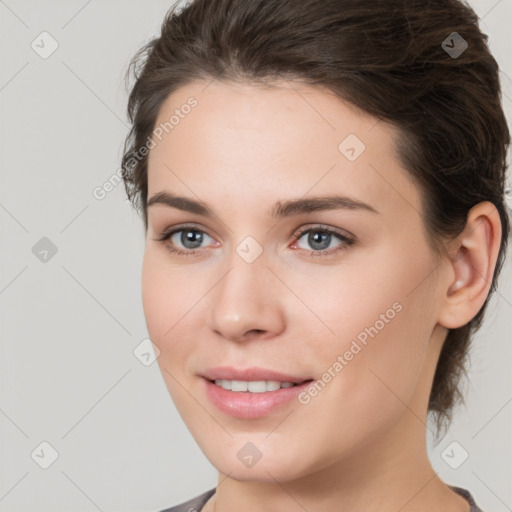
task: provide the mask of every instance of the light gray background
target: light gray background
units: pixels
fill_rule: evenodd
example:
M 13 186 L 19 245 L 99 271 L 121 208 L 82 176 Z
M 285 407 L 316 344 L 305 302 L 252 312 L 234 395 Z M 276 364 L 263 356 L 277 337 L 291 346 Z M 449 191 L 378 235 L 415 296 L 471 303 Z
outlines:
M 156 363 L 146 367 L 132 352 L 147 336 L 140 295 L 140 271 L 143 252 L 143 226 L 125 198 L 122 183 L 100 200 L 94 199 L 93 190 L 108 181 L 120 166 L 122 144 L 129 127 L 125 114 L 126 98 L 122 77 L 130 58 L 142 44 L 158 33 L 161 22 L 172 1 L 31 1 L 0 0 L 2 63 L 0 68 L 2 164 L 0 215 L 2 234 L 0 276 L 1 324 L 1 403 L 0 510 L 5 511 L 156 511 L 185 500 L 216 485 L 216 472 L 198 448 L 172 403 Z M 466 409 L 460 409 L 446 438 L 435 448 L 429 438 L 429 451 L 434 467 L 446 482 L 468 488 L 485 512 L 512 510 L 512 440 L 511 334 L 512 330 L 512 269 L 510 253 L 497 295 L 492 299 L 485 324 L 474 343 Z M 503 71 L 504 106 L 511 120 L 512 0 L 481 0 L 470 2 L 481 18 L 481 27 L 490 37 L 490 46 Z M 440 454 L 455 440 L 470 456 L 458 469 L 451 469 Z M 60 45 L 48 59 L 41 58 L 30 46 L 46 30 Z M 31 249 L 43 237 L 49 238 L 59 251 L 44 264 Z M 55 462 L 45 470 L 39 466 L 51 455 L 41 442 L 47 441 L 59 454 Z

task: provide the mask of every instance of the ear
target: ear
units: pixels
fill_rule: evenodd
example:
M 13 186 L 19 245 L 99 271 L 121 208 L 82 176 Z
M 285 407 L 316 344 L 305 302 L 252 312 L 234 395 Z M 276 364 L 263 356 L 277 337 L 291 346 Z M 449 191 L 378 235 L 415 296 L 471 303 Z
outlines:
M 478 312 L 485 301 L 489 292 L 500 247 L 502 232 L 501 222 L 498 211 L 492 203 L 486 201 L 477 204 L 469 210 L 465 227 L 455 240 L 450 242 L 449 257 L 449 273 L 443 291 L 443 303 L 439 313 L 438 323 L 449 329 L 461 327 L 469 322 Z

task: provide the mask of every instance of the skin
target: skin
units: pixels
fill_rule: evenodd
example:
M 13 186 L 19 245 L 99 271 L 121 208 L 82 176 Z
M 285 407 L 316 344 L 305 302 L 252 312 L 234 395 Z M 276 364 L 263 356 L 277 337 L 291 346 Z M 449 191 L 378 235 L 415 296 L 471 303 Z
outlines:
M 196 81 L 172 93 L 160 109 L 157 124 L 164 122 L 193 95 L 199 103 L 150 151 L 148 166 L 148 198 L 163 190 L 205 202 L 216 214 L 212 219 L 157 203 L 149 207 L 142 281 L 143 306 L 150 338 L 160 350 L 158 363 L 172 399 L 202 451 L 219 472 L 217 491 L 203 511 L 322 511 L 326 510 L 426 512 L 436 510 L 467 512 L 470 505 L 436 476 L 425 449 L 427 405 L 436 364 L 448 329 L 466 324 L 478 311 L 488 293 L 498 252 L 501 227 L 496 209 L 488 202 L 477 204 L 469 213 L 466 228 L 457 239 L 445 244 L 445 254 L 438 261 L 426 238 L 419 189 L 394 155 L 395 128 L 359 111 L 326 91 L 285 81 L 266 87 L 249 84 Z M 221 412 L 206 398 L 200 372 L 217 365 L 241 367 L 259 366 L 318 380 L 365 328 L 372 325 L 397 301 L 403 308 L 306 406 L 294 400 L 263 419 L 239 420 Z M 335 193 L 366 202 L 379 212 L 341 209 L 302 214 L 277 221 L 268 213 L 277 201 Z M 188 222 L 205 234 L 197 256 L 176 256 L 168 247 L 191 250 L 180 241 L 181 232 L 165 242 L 155 241 L 167 228 Z M 321 258 L 309 254 L 325 247 L 308 243 L 308 235 L 294 236 L 300 228 L 318 228 L 321 223 L 356 240 L 351 246 L 332 235 L 328 250 L 343 249 Z M 355 134 L 367 147 L 352 163 L 337 148 L 348 134 Z M 251 264 L 237 255 L 236 247 L 251 235 L 264 250 Z M 263 454 L 251 469 L 242 464 L 236 453 L 249 441 Z

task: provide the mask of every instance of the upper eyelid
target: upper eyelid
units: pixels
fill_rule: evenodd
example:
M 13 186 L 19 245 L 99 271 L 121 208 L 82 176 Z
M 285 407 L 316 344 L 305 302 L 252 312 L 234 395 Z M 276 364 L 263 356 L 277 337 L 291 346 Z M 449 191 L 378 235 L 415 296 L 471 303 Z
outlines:
M 163 230 L 160 237 L 169 235 L 170 236 L 175 234 L 178 232 L 186 230 L 192 230 L 197 231 L 203 233 L 207 235 L 211 238 L 213 238 L 208 232 L 208 231 L 202 228 L 193 225 L 185 224 L 187 225 L 182 225 L 172 226 L 167 229 Z

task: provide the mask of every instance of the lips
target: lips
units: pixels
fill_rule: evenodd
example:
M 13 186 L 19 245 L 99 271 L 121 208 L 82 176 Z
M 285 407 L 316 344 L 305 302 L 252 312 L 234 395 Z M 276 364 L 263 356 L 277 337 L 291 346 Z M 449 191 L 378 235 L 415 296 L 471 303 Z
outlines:
M 293 375 L 280 372 L 274 370 L 257 367 L 253 367 L 245 369 L 237 369 L 233 367 L 216 367 L 206 370 L 200 375 L 210 381 L 214 381 L 217 379 L 243 381 L 269 381 L 290 382 L 296 384 L 300 384 L 306 381 L 312 380 L 312 377 L 306 376 Z
M 297 404 L 297 398 L 310 384 L 309 380 L 305 381 L 301 384 L 298 383 L 290 387 L 281 388 L 277 390 L 262 392 L 246 392 L 227 390 L 211 381 L 203 376 L 199 388 L 201 393 L 221 412 L 234 418 L 246 420 L 252 420 L 261 419 L 283 410 L 286 407 L 291 407 L 294 403 L 296 407 L 302 407 Z M 287 379 L 300 380 L 299 378 L 277 372 L 272 372 L 273 378 L 277 375 L 281 378 Z M 257 376 L 265 375 L 269 375 L 260 371 Z M 242 373 L 242 375 L 247 375 L 247 373 Z M 290 380 L 282 382 L 292 382 Z

